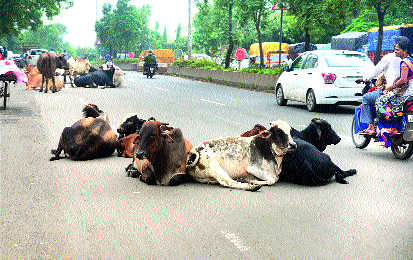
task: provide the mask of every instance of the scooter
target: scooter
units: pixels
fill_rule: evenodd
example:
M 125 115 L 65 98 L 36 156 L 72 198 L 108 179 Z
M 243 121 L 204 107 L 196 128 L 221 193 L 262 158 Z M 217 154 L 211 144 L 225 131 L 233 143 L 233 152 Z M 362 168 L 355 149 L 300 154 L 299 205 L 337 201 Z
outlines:
M 396 128 L 400 129 L 402 130 L 390 135 L 387 137 L 391 138 L 391 150 L 393 154 L 397 159 L 404 160 L 409 159 L 413 154 L 413 107 L 408 107 L 406 106 L 413 103 L 413 97 L 409 97 L 405 102 L 404 109 L 401 113 L 402 114 L 398 113 L 398 117 Z M 377 142 L 379 141 L 379 135 L 372 135 L 360 134 L 361 130 L 362 131 L 368 128 L 368 124 L 360 122 L 361 106 L 355 108 L 355 113 L 352 124 L 351 128 L 352 134 L 352 140 L 356 148 L 363 149 L 368 146 L 372 139 Z M 379 119 L 376 116 L 374 123 L 376 130 Z M 366 85 L 372 83 L 366 82 Z

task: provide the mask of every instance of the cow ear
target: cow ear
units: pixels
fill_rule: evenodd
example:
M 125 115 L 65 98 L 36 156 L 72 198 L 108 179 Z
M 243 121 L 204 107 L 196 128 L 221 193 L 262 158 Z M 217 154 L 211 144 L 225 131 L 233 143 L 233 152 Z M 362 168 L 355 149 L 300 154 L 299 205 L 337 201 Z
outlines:
M 167 133 L 165 132 L 161 132 L 161 134 L 167 142 L 173 142 L 173 140 L 171 136 Z
M 137 144 L 140 143 L 140 138 L 141 140 L 140 135 L 141 134 L 137 134 L 137 135 L 133 141 L 133 144 Z
M 262 131 L 259 133 L 260 137 L 264 138 L 268 138 L 271 134 L 271 132 L 267 130 L 263 130 L 265 131 Z

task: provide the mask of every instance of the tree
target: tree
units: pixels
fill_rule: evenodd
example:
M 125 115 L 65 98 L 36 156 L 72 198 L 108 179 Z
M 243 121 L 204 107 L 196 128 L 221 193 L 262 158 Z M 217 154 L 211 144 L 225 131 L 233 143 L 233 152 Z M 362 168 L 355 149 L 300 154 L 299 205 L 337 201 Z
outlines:
M 2 0 L 0 3 L 0 38 L 17 36 L 26 29 L 33 30 L 37 28 L 43 24 L 42 20 L 43 14 L 50 18 L 60 13 L 60 8 L 70 8 L 73 4 L 73 0 L 44 0 L 40 1 L 24 0 Z
M 105 4 L 102 10 L 103 16 L 100 20 L 95 23 L 95 29 L 97 36 L 101 43 L 101 47 L 105 50 L 109 50 L 112 55 L 115 52 L 127 52 L 131 50 L 141 49 L 149 47 L 151 37 L 151 33 L 148 27 L 149 20 L 151 13 L 151 9 L 148 5 L 144 5 L 138 8 L 133 5 L 129 5 L 129 0 L 118 0 L 118 1 L 114 10 L 110 4 Z
M 397 1 L 391 0 L 365 0 L 365 5 L 373 8 L 377 14 L 378 22 L 378 39 L 377 46 L 375 54 L 374 63 L 377 64 L 381 57 L 381 51 L 383 36 L 383 32 L 385 15 L 389 12 L 397 12 L 402 15 L 412 13 L 413 3 L 409 0 L 401 0 Z
M 247 0 L 243 1 L 241 0 L 237 6 L 238 10 L 239 17 L 243 26 L 250 20 L 252 21 L 256 29 L 259 46 L 260 52 L 260 66 L 263 67 L 264 65 L 264 58 L 262 45 L 262 41 L 261 28 L 265 28 L 265 24 L 262 24 L 262 22 L 266 17 L 271 9 L 270 7 L 273 3 L 273 1 L 267 0 Z
M 57 51 L 58 50 L 63 51 L 62 46 L 63 48 L 63 37 L 67 32 L 67 27 L 59 23 L 54 24 L 50 24 L 41 26 L 35 31 L 28 31 L 23 33 L 24 42 L 29 43 L 34 43 L 40 47 L 49 50 Z

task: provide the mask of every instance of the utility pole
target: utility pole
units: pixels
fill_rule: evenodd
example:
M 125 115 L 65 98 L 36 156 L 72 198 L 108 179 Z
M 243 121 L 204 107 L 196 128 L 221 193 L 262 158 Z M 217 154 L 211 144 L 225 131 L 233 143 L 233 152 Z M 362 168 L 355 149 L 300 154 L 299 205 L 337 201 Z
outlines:
M 97 34 L 95 40 L 96 58 L 96 62 L 99 58 L 98 55 L 98 51 L 99 45 L 96 44 L 98 43 Z M 96 10 L 95 23 L 95 25 L 98 19 L 98 4 L 97 0 L 96 1 Z
M 191 59 L 192 53 L 192 33 L 191 16 L 191 0 L 188 0 L 188 11 L 189 15 L 188 26 L 188 59 Z

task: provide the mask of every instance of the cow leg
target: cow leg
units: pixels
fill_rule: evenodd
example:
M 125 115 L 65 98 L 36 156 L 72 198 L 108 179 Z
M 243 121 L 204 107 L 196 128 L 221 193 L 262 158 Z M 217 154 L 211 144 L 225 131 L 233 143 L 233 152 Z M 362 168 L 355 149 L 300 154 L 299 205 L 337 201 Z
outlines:
M 246 171 L 260 180 L 251 180 L 250 182 L 251 184 L 260 185 L 274 185 L 276 181 L 276 180 L 269 172 L 262 170 L 255 166 L 248 166 Z
M 348 184 L 348 181 L 345 180 L 345 178 L 356 174 L 358 172 L 354 169 L 351 169 L 347 171 L 344 171 L 340 169 L 337 165 L 333 164 L 332 170 L 334 171 L 335 178 L 337 183 L 344 184 Z
M 48 84 L 49 80 L 46 76 L 45 79 L 45 83 L 46 81 L 45 86 L 44 94 L 45 93 L 49 92 L 48 91 Z
M 244 190 L 252 191 L 256 191 L 260 189 L 262 187 L 259 185 L 239 182 L 234 180 L 229 176 L 227 172 L 222 169 L 218 162 L 214 159 L 211 159 L 209 167 L 204 170 L 208 171 L 209 169 L 209 172 L 210 176 L 216 179 L 220 185 L 226 187 Z
M 55 78 L 56 77 L 52 76 L 52 83 L 53 85 L 52 89 L 52 93 L 55 93 L 56 91 Z
M 42 81 L 41 85 L 40 90 L 39 92 L 43 92 L 44 76 L 42 74 Z

